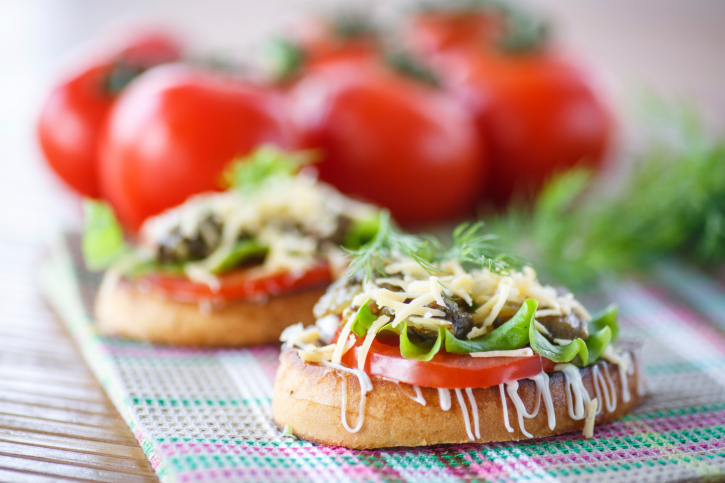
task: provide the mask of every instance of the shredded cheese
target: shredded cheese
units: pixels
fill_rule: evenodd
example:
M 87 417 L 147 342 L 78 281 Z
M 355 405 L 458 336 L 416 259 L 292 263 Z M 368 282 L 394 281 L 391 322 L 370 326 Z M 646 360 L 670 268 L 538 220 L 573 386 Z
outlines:
M 478 358 L 493 357 L 531 357 L 534 355 L 533 350 L 529 347 L 526 348 L 510 350 L 487 351 L 485 352 L 475 352 L 469 353 L 470 356 Z
M 593 436 L 593 432 L 598 405 L 598 399 L 594 398 L 587 404 L 585 422 L 583 430 L 583 436 L 587 439 L 591 439 Z
M 442 327 L 450 328 L 453 324 L 445 318 L 452 300 L 465 302 L 469 308 L 478 305 L 472 316 L 473 326 L 465 336 L 470 340 L 493 331 L 493 322 L 498 318 L 512 317 L 528 297 L 538 300 L 537 317 L 560 316 L 576 313 L 586 322 L 591 317 L 571 293 L 561 294 L 554 287 L 540 284 L 534 270 L 525 266 L 521 272 L 512 271 L 505 274 L 499 274 L 483 269 L 466 272 L 457 260 L 449 260 L 435 264 L 436 273 L 433 277 L 415 261 L 396 254 L 393 259 L 385 261 L 385 276 L 355 285 L 357 291 L 352 296 L 350 286 L 333 287 L 315 309 L 316 313 L 342 313 L 340 300 L 346 300 L 349 307 L 353 310 L 369 299 L 385 314 L 392 318 L 392 325 L 397 329 L 403 324 L 433 328 Z M 549 331 L 540 322 L 535 321 L 536 330 L 550 337 Z
M 381 316 L 372 324 L 368 331 L 365 339 L 361 347 L 360 353 L 358 357 L 358 370 L 364 370 L 367 355 L 376 335 L 381 328 L 391 320 L 388 316 Z
M 332 187 L 303 172 L 297 176 L 273 178 L 255 190 L 247 193 L 232 189 L 222 193 L 205 193 L 193 197 L 181 205 L 149 219 L 141 228 L 141 239 L 146 249 L 153 252 L 158 244 L 169 234 L 177 230 L 185 238 L 202 237 L 218 244 L 214 252 L 202 261 L 191 264 L 186 273 L 193 280 L 214 287 L 218 282 L 211 269 L 231 251 L 241 235 L 252 237 L 268 248 L 262 267 L 265 274 L 276 273 L 281 271 L 300 272 L 310 268 L 320 261 L 324 255 L 320 250 L 320 240 L 329 239 L 338 229 L 340 217 L 363 218 L 371 215 L 376 211 L 373 206 L 347 198 Z M 210 217 L 222 222 L 221 237 L 201 222 Z

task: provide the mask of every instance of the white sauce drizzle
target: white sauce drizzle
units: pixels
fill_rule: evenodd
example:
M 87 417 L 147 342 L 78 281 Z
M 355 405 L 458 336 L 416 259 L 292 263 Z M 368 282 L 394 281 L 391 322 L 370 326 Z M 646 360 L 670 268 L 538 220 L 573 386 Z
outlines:
M 537 387 L 537 409 L 536 413 L 538 413 L 539 393 L 543 399 L 547 411 L 548 425 L 552 431 L 556 425 L 556 417 L 554 409 L 553 401 L 550 390 L 549 381 L 549 376 L 543 372 L 533 377 L 529 378 L 530 380 L 534 381 Z
M 471 431 L 471 428 L 467 406 L 465 405 L 465 401 L 462 395 L 461 389 L 454 389 L 462 412 L 463 413 L 465 428 L 468 436 L 471 441 L 475 440 L 474 436 Z
M 526 436 L 530 438 L 534 436 L 524 428 L 524 417 L 529 418 L 533 418 L 538 412 L 540 404 L 540 400 L 538 397 L 536 406 L 531 414 L 527 412 L 522 400 L 517 393 L 519 386 L 518 381 L 512 381 L 505 383 L 508 394 L 516 408 L 520 430 Z
M 567 397 L 567 401 L 569 416 L 574 420 L 580 420 L 586 417 L 586 407 L 590 401 L 590 397 L 583 384 L 580 371 L 575 365 L 566 363 L 568 364 L 557 364 L 553 370 L 560 371 L 565 375 L 565 392 Z
M 342 375 L 341 402 L 341 423 L 346 430 L 351 433 L 356 433 L 361 429 L 364 421 L 366 398 L 367 393 L 373 389 L 372 383 L 369 377 L 365 372 L 355 369 L 348 368 L 341 365 L 325 361 L 320 361 L 322 365 L 342 371 L 351 373 L 357 376 L 361 388 L 358 422 L 354 429 L 348 425 L 346 414 L 347 402 L 347 379 Z
M 611 413 L 616 409 L 617 401 L 616 391 L 613 386 L 606 364 L 597 363 L 591 367 L 592 383 L 596 394 L 596 398 L 599 402 L 597 408 L 596 415 L 601 414 L 605 408 L 607 412 Z
M 443 411 L 448 411 L 451 407 L 451 398 L 449 389 L 438 388 L 440 406 Z
M 398 388 L 402 394 L 414 401 L 422 405 L 422 406 L 426 406 L 427 403 L 425 399 L 422 394 L 420 387 L 416 385 L 412 385 L 417 396 L 414 397 L 404 391 L 400 385 L 399 381 L 391 381 L 395 382 Z
M 500 395 L 502 402 L 503 416 L 505 427 L 509 433 L 514 431 L 510 424 L 509 421 L 507 405 L 503 384 L 499 384 Z
M 632 366 L 632 361 L 630 353 L 617 354 L 611 346 L 608 346 L 605 350 L 602 356 L 606 360 L 617 365 L 618 366 L 622 392 L 622 400 L 626 403 L 630 401 L 631 397 L 629 390 L 628 375 L 631 374 L 630 370 L 630 366 Z
M 466 388 L 466 392 L 468 396 L 471 405 L 472 415 L 474 422 L 474 430 L 476 438 L 479 439 L 481 438 L 479 421 L 479 416 L 478 409 L 473 392 L 472 388 Z

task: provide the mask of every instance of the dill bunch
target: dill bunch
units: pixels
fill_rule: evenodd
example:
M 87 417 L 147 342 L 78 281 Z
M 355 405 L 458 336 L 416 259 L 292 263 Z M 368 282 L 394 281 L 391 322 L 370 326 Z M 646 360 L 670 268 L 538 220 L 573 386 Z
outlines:
M 668 109 L 658 106 L 659 116 L 674 116 L 666 139 L 656 140 L 637 162 L 629 179 L 615 194 L 604 196 L 591 189 L 593 173 L 581 170 L 574 170 L 554 178 L 542 191 L 530 210 L 516 209 L 493 221 L 493 230 L 507 246 L 518 250 L 534 262 L 542 273 L 556 283 L 582 287 L 594 285 L 605 276 L 637 270 L 645 270 L 664 257 L 677 255 L 705 267 L 725 261 L 725 139 L 709 139 L 701 122 L 693 111 Z
M 387 209 L 380 213 L 378 232 L 372 240 L 357 250 L 346 250 L 352 258 L 349 266 L 348 275 L 352 277 L 360 274 L 365 281 L 370 280 L 375 274 L 385 275 L 384 262 L 397 256 L 409 257 L 421 265 L 429 274 L 440 272 L 435 263 L 447 260 L 457 260 L 463 265 L 481 266 L 497 273 L 501 273 L 521 269 L 525 263 L 522 259 L 497 247 L 494 243 L 496 235 L 481 232 L 484 226 L 483 222 L 461 224 L 452 233 L 452 246 L 447 248 L 436 238 L 431 235 L 419 235 L 402 232 L 393 222 Z

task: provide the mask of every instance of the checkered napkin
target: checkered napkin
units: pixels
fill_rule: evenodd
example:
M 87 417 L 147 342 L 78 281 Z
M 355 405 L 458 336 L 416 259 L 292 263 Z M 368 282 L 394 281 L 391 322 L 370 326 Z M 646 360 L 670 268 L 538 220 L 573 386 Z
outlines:
M 282 436 L 270 418 L 272 387 L 277 361 L 278 347 L 231 350 L 200 350 L 176 349 L 100 337 L 95 332 L 90 308 L 100 278 L 82 268 L 77 235 L 60 237 L 42 269 L 45 294 L 69 328 L 89 364 L 141 444 L 162 481 L 330 481 L 572 481 L 583 482 L 618 481 L 656 482 L 711 479 L 725 482 L 725 287 L 688 267 L 672 264 L 660 267 L 655 276 L 657 286 L 629 281 L 614 288 L 606 296 L 620 304 L 622 337 L 645 340 L 643 354 L 649 381 L 650 396 L 642 407 L 615 423 L 596 427 L 593 440 L 574 434 L 516 443 L 444 445 L 420 449 L 404 448 L 362 451 L 318 446 Z

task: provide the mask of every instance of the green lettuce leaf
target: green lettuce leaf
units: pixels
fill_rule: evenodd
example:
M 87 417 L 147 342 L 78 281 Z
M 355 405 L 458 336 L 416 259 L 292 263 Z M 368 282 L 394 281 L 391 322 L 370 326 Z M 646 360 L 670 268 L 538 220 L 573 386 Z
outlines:
M 253 191 L 264 184 L 269 180 L 278 177 L 290 177 L 297 173 L 301 167 L 313 161 L 313 151 L 287 152 L 273 146 L 262 146 L 245 157 L 234 160 L 225 171 L 222 176 L 221 186 L 226 188 L 230 187 L 245 192 Z
M 351 331 L 360 337 L 365 337 L 369 329 L 378 317 L 372 313 L 368 305 L 371 299 L 367 299 L 358 310 L 351 326 Z
M 585 342 L 588 353 L 588 362 L 582 359 L 583 365 L 590 365 L 594 363 L 599 359 L 606 348 L 612 342 L 612 330 L 607 325 L 600 330 L 594 333 L 590 332 L 589 336 Z
M 234 268 L 244 261 L 253 257 L 266 255 L 268 248 L 262 245 L 257 241 L 253 239 L 244 239 L 237 242 L 230 250 L 217 260 L 210 260 L 213 262 L 209 267 L 209 271 L 215 274 L 219 274 Z
M 611 332 L 611 342 L 614 343 L 618 338 L 619 333 L 618 316 L 618 309 L 616 305 L 612 304 L 607 307 L 602 311 L 594 316 L 588 324 L 589 333 L 592 334 L 600 331 L 605 327 L 609 327 Z
M 475 339 L 467 340 L 456 339 L 451 332 L 446 331 L 445 348 L 447 352 L 463 354 L 496 350 L 512 350 L 526 346 L 529 342 L 529 329 L 533 324 L 534 316 L 539 302 L 534 299 L 527 299 L 511 320 L 502 325 L 491 332 Z
M 372 240 L 377 233 L 380 226 L 380 213 L 376 213 L 372 216 L 353 220 L 351 224 L 346 231 L 343 240 L 342 246 L 350 250 L 356 250 L 363 246 Z
M 410 341 L 407 334 L 407 330 L 402 330 L 400 333 L 400 348 L 401 356 L 407 359 L 412 359 L 422 361 L 429 361 L 438 353 L 445 338 L 447 330 L 442 327 L 438 327 L 438 336 L 436 340 L 432 345 L 426 344 L 416 344 Z
M 90 270 L 97 271 L 105 269 L 125 255 L 130 252 L 130 247 L 126 244 L 122 228 L 115 216 L 112 208 L 104 202 L 87 199 L 83 201 L 84 221 L 84 227 L 82 245 L 82 250 L 86 264 Z
M 615 342 L 619 334 L 619 327 L 617 317 L 617 305 L 610 305 L 601 312 L 592 318 L 588 325 L 589 336 L 585 342 L 588 352 L 589 358 L 588 362 L 584 362 L 584 365 L 590 365 L 596 362 L 601 356 L 608 345 Z
M 558 363 L 570 362 L 578 355 L 585 366 L 587 364 L 589 356 L 587 345 L 580 337 L 565 345 L 557 345 L 550 342 L 536 329 L 535 324 L 531 323 L 529 327 L 529 331 L 530 345 L 535 352 L 544 357 Z

